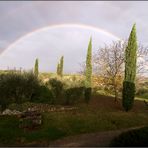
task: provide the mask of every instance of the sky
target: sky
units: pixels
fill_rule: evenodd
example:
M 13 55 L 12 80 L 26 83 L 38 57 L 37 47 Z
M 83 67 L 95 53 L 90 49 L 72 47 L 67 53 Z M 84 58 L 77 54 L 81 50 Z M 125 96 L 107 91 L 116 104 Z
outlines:
M 79 71 L 81 62 L 85 60 L 87 48 L 90 36 L 92 36 L 93 53 L 94 52 L 99 49 L 100 46 L 104 46 L 105 43 L 108 44 L 115 40 L 122 39 L 127 39 L 131 30 L 133 24 L 136 23 L 138 41 L 147 47 L 148 43 L 148 28 L 147 30 L 148 22 L 148 3 L 146 0 L 142 2 L 138 1 L 90 1 L 24 1 L 1 1 L 0 4 L 0 69 L 14 68 L 14 67 L 18 68 L 31 69 L 34 64 L 35 58 L 39 58 L 40 68 L 41 71 L 50 71 L 52 72 L 56 71 L 56 65 L 63 54 L 65 62 L 64 71 L 68 73 L 73 73 Z

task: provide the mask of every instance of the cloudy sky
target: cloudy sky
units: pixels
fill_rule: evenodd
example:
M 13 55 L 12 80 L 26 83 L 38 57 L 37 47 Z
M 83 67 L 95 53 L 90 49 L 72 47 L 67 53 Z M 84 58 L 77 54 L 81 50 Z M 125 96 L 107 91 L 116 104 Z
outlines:
M 99 1 L 87 1 L 83 2 L 77 1 L 43 1 L 45 2 L 37 1 L 24 1 L 8 2 L 0 1 L 0 68 L 3 69 L 16 67 L 17 68 L 21 67 L 27 69 L 33 68 L 35 58 L 39 58 L 41 71 L 50 71 L 54 72 L 56 70 L 56 66 L 60 56 L 64 55 L 65 59 L 65 72 L 74 72 L 79 71 L 79 63 L 85 60 L 87 46 L 90 36 L 92 36 L 93 46 L 93 53 L 96 50 L 105 43 L 110 44 L 113 40 L 122 39 L 127 39 L 132 26 L 135 22 L 137 26 L 137 31 L 138 41 L 145 45 L 148 45 L 148 2 L 145 1 L 141 2 L 136 1 L 132 2 L 121 1 L 117 2 L 115 1 L 111 2 Z

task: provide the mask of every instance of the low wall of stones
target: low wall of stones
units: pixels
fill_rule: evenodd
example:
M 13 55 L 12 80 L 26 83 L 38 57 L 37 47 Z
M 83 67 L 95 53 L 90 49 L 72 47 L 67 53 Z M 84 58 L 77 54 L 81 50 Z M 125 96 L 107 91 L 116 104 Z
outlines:
M 37 111 L 42 113 L 45 112 L 62 112 L 73 111 L 78 110 L 78 107 L 64 106 L 49 105 L 47 104 L 32 104 L 31 106 L 27 108 L 28 109 L 21 112 L 17 110 L 15 110 L 7 109 L 0 113 L 0 115 L 17 115 L 21 114 L 26 111 Z

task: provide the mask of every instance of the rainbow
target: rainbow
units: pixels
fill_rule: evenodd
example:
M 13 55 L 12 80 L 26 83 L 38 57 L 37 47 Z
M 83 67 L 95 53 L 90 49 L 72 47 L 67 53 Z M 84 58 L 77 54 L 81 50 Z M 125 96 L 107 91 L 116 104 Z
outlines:
M 67 23 L 69 24 L 63 24 L 51 25 L 43 27 L 39 29 L 36 29 L 22 36 L 15 41 L 6 48 L 1 54 L 2 55 L 5 51 L 9 50 L 14 47 L 21 41 L 26 38 L 29 37 L 35 33 L 41 32 L 44 31 L 51 29 L 62 28 L 72 28 L 70 27 L 76 28 L 80 28 L 90 30 L 92 30 L 96 32 L 105 34 L 106 35 L 115 39 L 116 40 L 121 40 L 119 37 L 103 29 L 100 29 L 100 28 L 88 25 L 80 24 L 75 24 L 71 23 L 73 24 Z

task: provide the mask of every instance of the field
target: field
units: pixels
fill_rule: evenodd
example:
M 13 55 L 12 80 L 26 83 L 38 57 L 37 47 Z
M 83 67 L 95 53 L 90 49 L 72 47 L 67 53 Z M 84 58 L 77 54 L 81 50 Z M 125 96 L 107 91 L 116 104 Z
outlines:
M 130 127 L 134 127 L 148 125 L 148 109 L 146 105 L 145 105 L 143 101 L 136 101 L 132 110 L 127 113 L 122 109 L 120 100 L 115 104 L 113 97 L 99 96 L 93 96 L 92 99 L 88 105 L 83 103 L 77 105 L 78 109 L 74 111 L 58 112 L 49 112 L 43 113 L 43 123 L 40 129 L 32 130 L 23 130 L 18 128 L 19 122 L 17 117 L 13 116 L 1 116 L 0 123 L 0 146 L 48 146 L 52 142 L 57 139 L 59 139 L 63 137 L 67 137 L 73 135 L 78 135 L 84 133 L 93 133 L 97 132 L 121 129 L 125 129 Z

